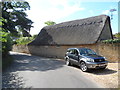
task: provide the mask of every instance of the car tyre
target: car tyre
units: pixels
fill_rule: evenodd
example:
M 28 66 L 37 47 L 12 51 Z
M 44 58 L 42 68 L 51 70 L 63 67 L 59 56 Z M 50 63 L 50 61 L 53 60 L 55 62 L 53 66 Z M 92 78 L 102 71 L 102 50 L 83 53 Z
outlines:
M 84 72 L 88 71 L 88 68 L 85 62 L 81 62 L 80 65 L 80 69 Z
M 69 66 L 71 65 L 70 61 L 67 57 L 66 61 L 66 65 Z
M 103 70 L 106 69 L 106 65 L 105 67 L 99 68 Z

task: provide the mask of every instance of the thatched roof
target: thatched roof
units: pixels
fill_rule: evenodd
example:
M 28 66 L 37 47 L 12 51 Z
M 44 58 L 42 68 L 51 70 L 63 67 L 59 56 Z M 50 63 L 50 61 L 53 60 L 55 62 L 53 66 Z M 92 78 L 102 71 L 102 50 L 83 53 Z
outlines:
M 110 23 L 110 20 L 108 16 L 104 15 L 99 15 L 101 16 L 97 16 L 83 19 L 76 20 L 65 22 L 59 24 L 43 27 L 41 31 L 35 40 L 31 43 L 28 45 L 74 45 L 87 44 L 91 44 L 96 43 L 99 39 L 101 34 L 104 29 L 103 28 L 105 27 L 106 21 L 107 19 Z M 110 24 L 109 22 L 108 24 Z

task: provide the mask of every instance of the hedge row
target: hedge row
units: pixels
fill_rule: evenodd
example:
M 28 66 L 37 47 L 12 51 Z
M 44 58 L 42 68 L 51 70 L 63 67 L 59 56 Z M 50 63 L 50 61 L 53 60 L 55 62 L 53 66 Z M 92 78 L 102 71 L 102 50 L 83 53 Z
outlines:
M 25 45 L 29 43 L 34 40 L 34 37 L 21 37 L 15 41 L 15 44 L 20 45 Z
M 108 44 L 116 43 L 120 43 L 120 39 L 111 39 L 107 40 L 103 40 L 102 43 L 110 43 Z

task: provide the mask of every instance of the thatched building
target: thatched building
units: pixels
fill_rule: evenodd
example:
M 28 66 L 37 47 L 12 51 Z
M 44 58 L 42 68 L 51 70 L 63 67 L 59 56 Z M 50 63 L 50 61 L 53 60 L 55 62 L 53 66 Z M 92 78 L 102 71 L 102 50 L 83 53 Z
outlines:
M 43 27 L 41 31 L 38 35 L 36 39 L 28 45 L 30 52 L 31 53 L 37 55 L 48 57 L 56 57 L 63 58 L 65 54 L 67 48 L 76 47 L 87 47 L 93 49 L 99 53 L 98 46 L 97 46 L 100 41 L 102 40 L 111 39 L 113 38 L 112 33 L 110 22 L 110 17 L 105 15 L 99 15 L 101 16 L 96 16 L 88 18 L 76 20 L 65 22 L 59 24 Z

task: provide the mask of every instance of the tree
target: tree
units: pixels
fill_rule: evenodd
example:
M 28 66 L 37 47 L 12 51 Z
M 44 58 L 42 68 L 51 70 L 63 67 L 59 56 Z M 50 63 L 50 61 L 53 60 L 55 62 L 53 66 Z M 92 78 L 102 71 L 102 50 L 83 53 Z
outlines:
M 8 54 L 8 51 L 10 51 L 12 47 L 12 40 L 11 40 L 10 33 L 4 32 L 4 31 L 1 31 L 4 30 L 4 28 L 0 27 L 0 44 L 2 43 L 2 45 L 0 45 L 0 47 L 2 46 L 2 48 L 0 48 L 0 52 L 2 52 L 2 55 L 4 58 Z M 1 23 L 3 21 L 6 22 L 6 20 L 4 18 L 0 18 L 0 26 L 2 26 L 2 23 Z M 2 30 L 1 30 L 2 29 Z
M 114 37 L 120 39 L 120 32 L 115 34 L 114 33 Z
M 51 25 L 55 25 L 56 23 L 52 21 L 46 21 L 45 24 L 49 25 L 47 26 Z
M 17 37 L 21 34 L 23 36 L 30 36 L 29 31 L 30 33 L 30 28 L 32 27 L 32 23 L 34 23 L 29 19 L 27 17 L 27 13 L 26 15 L 25 11 L 30 9 L 29 3 L 27 2 L 18 2 L 14 0 L 13 0 L 9 2 L 3 1 L 4 2 L 0 2 L 0 4 L 2 12 L 2 17 L 0 17 L 0 42 L 2 42 L 2 46 L 1 44 L 0 47 L 3 47 L 0 50 L 2 53 L 2 54 L 4 58 L 6 54 L 7 55 L 9 50 L 11 49 L 12 43 L 12 38 L 10 38 L 14 36 Z
M 4 22 L 3 20 L 2 24 L 3 23 L 2 27 L 4 28 L 4 32 L 8 32 L 9 33 L 13 36 L 19 36 L 17 35 L 22 34 L 24 36 L 30 36 L 29 31 L 30 33 L 30 28 L 32 27 L 32 23 L 34 23 L 29 19 L 27 17 L 27 13 L 26 15 L 25 11 L 30 9 L 29 3 L 27 2 L 23 2 L 25 1 L 18 2 L 14 0 L 10 2 L 5 2 L 5 1 L 0 3 L 2 7 L 2 18 L 3 18 L 8 22 Z

